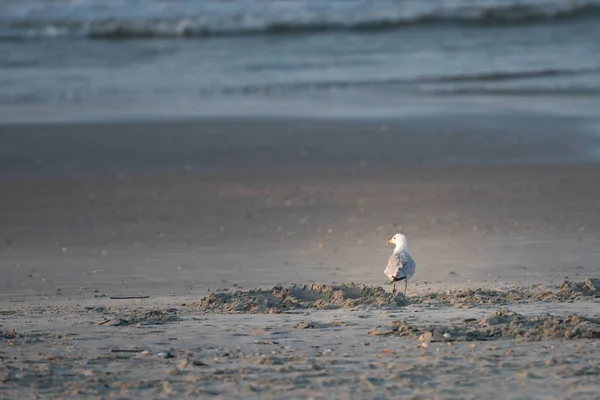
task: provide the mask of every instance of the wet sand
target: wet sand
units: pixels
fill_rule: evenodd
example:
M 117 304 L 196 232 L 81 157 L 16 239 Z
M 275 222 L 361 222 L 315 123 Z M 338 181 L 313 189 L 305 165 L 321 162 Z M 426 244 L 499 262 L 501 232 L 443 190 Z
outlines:
M 28 396 L 37 388 L 46 396 L 144 397 L 221 396 L 228 398 L 382 398 L 404 396 L 408 398 L 595 398 L 598 388 L 598 296 L 593 293 L 544 298 L 547 291 L 559 293 L 564 279 L 577 283 L 600 274 L 600 164 L 595 163 L 599 141 L 567 117 L 540 121 L 534 118 L 514 118 L 512 129 L 502 128 L 501 119 L 474 117 L 462 120 L 341 121 L 311 120 L 214 120 L 148 124 L 3 125 L 0 129 L 1 238 L 0 329 L 2 333 L 0 393 L 8 398 Z M 347 283 L 374 285 L 375 300 L 354 294 L 349 306 L 332 309 L 316 305 L 255 313 L 246 296 L 227 309 L 201 307 L 207 299 L 276 286 Z M 456 325 L 451 337 L 484 325 L 495 312 L 509 317 L 507 325 L 571 326 L 570 331 L 524 339 L 501 328 L 497 337 L 475 336 L 467 340 L 418 340 L 432 326 Z M 406 299 L 391 297 L 382 272 L 391 249 L 383 243 L 399 230 L 407 235 L 418 269 Z M 111 300 L 110 296 L 150 296 L 145 299 Z

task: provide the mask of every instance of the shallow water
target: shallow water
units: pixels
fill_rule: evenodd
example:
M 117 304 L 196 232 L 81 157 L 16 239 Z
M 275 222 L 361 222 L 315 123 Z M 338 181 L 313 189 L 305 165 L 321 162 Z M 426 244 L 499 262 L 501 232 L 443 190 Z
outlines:
M 0 27 L 0 89 L 0 115 L 6 120 L 46 119 L 107 118 L 118 116 L 186 116 L 234 114 L 355 115 L 410 115 L 460 109 L 491 110 L 510 108 L 592 114 L 600 104 L 600 43 L 594 39 L 600 35 L 600 2 L 592 0 L 582 2 L 521 0 L 515 2 L 454 0 L 447 2 L 336 0 L 326 2 L 276 1 L 160 1 L 156 0 L 70 1 L 27 0 L 2 2 Z M 40 117 L 38 110 L 48 110 Z

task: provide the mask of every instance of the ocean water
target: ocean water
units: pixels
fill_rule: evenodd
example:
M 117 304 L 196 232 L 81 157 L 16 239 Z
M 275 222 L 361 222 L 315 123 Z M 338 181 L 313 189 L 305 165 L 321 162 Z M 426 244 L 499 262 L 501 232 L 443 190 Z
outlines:
M 408 115 L 437 112 L 527 111 L 594 116 L 600 111 L 600 0 L 0 0 L 0 121 L 72 120 L 89 118 L 106 119 L 126 117 L 168 117 L 210 115 Z

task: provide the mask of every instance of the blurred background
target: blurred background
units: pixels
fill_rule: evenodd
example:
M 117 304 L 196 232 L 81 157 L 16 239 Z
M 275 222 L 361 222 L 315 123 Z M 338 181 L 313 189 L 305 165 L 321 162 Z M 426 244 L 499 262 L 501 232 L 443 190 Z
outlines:
M 420 115 L 435 112 L 516 112 L 525 111 L 594 115 L 600 107 L 600 0 L 144 0 L 0 0 L 0 117 L 4 121 L 59 120 L 217 115 L 384 116 Z

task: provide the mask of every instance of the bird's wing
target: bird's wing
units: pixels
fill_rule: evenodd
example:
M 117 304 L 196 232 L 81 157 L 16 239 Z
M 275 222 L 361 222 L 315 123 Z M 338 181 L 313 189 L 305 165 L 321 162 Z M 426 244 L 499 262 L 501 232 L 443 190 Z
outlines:
M 411 255 L 405 252 L 401 252 L 399 253 L 394 253 L 390 256 L 385 272 L 386 276 L 391 280 L 397 280 L 408 279 L 414 274 L 415 270 L 415 263 Z

